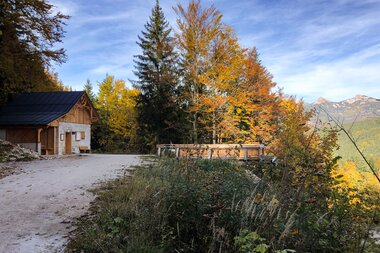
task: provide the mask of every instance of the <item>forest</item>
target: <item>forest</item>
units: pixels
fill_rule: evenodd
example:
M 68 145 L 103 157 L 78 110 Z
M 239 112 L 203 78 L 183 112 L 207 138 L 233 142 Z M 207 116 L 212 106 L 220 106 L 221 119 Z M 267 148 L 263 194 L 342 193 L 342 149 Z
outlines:
M 273 80 L 273 76 L 260 60 L 256 47 L 246 48 L 241 45 L 233 27 L 225 23 L 221 12 L 213 5 L 205 7 L 199 0 L 191 0 L 187 5 L 177 4 L 173 8 L 177 16 L 176 25 L 168 23 L 158 1 L 154 5 L 152 12 L 136 41 L 142 51 L 134 59 L 136 80 L 122 80 L 109 73 L 98 84 L 97 93 L 89 79 L 83 87 L 100 114 L 100 122 L 92 128 L 92 149 L 102 153 L 154 153 L 157 144 L 181 143 L 207 144 L 228 143 L 246 144 L 257 142 L 265 144 L 269 153 L 277 158 L 276 163 L 255 162 L 243 164 L 235 161 L 212 161 L 164 159 L 151 161 L 135 170 L 131 176 L 116 180 L 97 190 L 98 198 L 94 207 L 95 215 L 81 221 L 77 235 L 69 244 L 68 252 L 194 252 L 378 252 L 380 245 L 372 237 L 372 231 L 380 222 L 380 188 L 378 163 L 369 169 L 358 169 L 360 161 L 350 160 L 342 163 L 336 153 L 340 129 L 333 125 L 320 122 L 310 123 L 316 111 L 305 111 L 303 101 L 284 93 Z M 69 17 L 60 13 L 51 14 L 52 5 L 42 0 L 24 1 L 0 1 L 0 104 L 4 104 L 15 95 L 25 92 L 70 90 L 50 68 L 52 63 L 65 63 L 65 50 L 53 46 L 63 40 L 63 26 Z

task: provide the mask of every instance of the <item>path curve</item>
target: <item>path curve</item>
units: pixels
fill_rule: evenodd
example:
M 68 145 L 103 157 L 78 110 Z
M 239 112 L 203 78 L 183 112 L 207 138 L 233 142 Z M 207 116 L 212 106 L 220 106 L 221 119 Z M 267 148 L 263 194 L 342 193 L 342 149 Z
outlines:
M 56 159 L 25 162 L 16 164 L 25 172 L 20 174 L 6 177 L 0 180 L 0 252 L 18 252 L 22 253 L 37 252 L 62 252 L 67 241 L 67 234 L 74 229 L 72 222 L 87 212 L 90 202 L 94 200 L 94 195 L 86 190 L 93 187 L 95 183 L 114 178 L 124 174 L 129 166 L 136 165 L 141 162 L 140 157 L 136 155 L 102 155 L 92 154 L 81 156 L 73 156 Z

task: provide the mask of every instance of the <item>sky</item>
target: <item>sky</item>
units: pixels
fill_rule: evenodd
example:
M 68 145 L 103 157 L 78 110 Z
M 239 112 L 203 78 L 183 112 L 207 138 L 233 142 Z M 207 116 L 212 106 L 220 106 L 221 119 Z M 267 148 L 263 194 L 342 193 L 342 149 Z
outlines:
M 311 103 L 319 97 L 323 97 L 331 101 L 340 101 L 361 94 L 380 98 L 380 0 L 248 0 L 202 0 L 202 6 L 207 7 L 213 4 L 223 15 L 223 22 L 234 27 L 242 46 L 251 48 L 256 47 L 263 65 L 273 74 L 273 79 L 284 92 Z M 71 16 L 65 27 L 66 33 L 62 43 L 56 46 L 65 48 L 68 58 L 65 64 L 55 66 L 55 70 L 65 85 L 70 86 L 75 90 L 81 90 L 87 79 L 92 83 L 96 92 L 98 84 L 108 74 L 124 80 L 135 80 L 133 56 L 141 53 L 136 41 L 151 13 L 156 0 L 50 0 L 56 9 Z M 172 28 L 176 30 L 176 15 L 172 7 L 179 3 L 187 6 L 188 0 L 171 1 L 167 0 L 160 0 L 160 4 Z

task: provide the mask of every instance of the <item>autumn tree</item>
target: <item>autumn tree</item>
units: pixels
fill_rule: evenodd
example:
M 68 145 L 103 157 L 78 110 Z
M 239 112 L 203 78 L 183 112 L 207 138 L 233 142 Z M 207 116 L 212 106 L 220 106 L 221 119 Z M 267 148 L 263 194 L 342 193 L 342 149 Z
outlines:
M 180 4 L 174 9 L 178 16 L 177 23 L 179 30 L 176 34 L 176 39 L 179 50 L 181 54 L 181 65 L 183 69 L 184 83 L 184 88 L 183 97 L 187 100 L 188 108 L 190 115 L 189 120 L 192 125 L 192 141 L 197 144 L 203 127 L 204 128 L 200 119 L 202 116 L 202 103 L 201 98 L 206 89 L 205 85 L 203 82 L 202 77 L 209 68 L 210 64 L 209 59 L 211 47 L 211 42 L 215 40 L 220 31 L 222 25 L 221 21 L 222 15 L 214 6 L 204 9 L 200 6 L 200 1 L 191 1 L 186 9 Z
M 258 141 L 268 143 L 276 130 L 278 115 L 279 95 L 273 90 L 276 86 L 269 71 L 263 66 L 258 58 L 258 54 L 255 49 L 249 50 L 241 47 L 233 29 L 222 22 L 222 14 L 213 6 L 203 9 L 198 1 L 191 1 L 186 9 L 179 3 L 175 9 L 178 16 L 177 23 L 180 31 L 176 34 L 178 46 L 181 53 L 181 63 L 184 70 L 184 81 L 185 91 L 183 96 L 187 99 L 193 127 L 193 141 L 197 142 L 200 136 L 202 142 L 210 143 L 227 142 L 249 143 Z
M 270 146 L 270 152 L 276 156 L 278 164 L 271 171 L 267 171 L 272 182 L 277 182 L 276 193 L 281 199 L 281 207 L 294 213 L 295 218 L 291 228 L 297 236 L 287 238 L 285 244 L 290 245 L 296 245 L 297 252 L 314 252 L 316 248 L 325 252 L 329 251 L 328 247 L 341 240 L 336 232 L 341 224 L 334 223 L 334 220 L 343 219 L 338 212 L 331 208 L 329 200 L 334 197 L 332 189 L 334 181 L 330 174 L 336 166 L 337 158 L 333 156 L 333 151 L 337 146 L 337 134 L 334 129 L 326 128 L 322 131 L 319 125 L 313 125 L 309 124 L 314 112 L 305 110 L 302 101 L 297 101 L 292 97 L 282 97 L 280 105 L 280 114 L 281 122 Z M 313 229 L 309 229 L 312 223 Z
M 2 0 L 0 3 L 0 105 L 6 102 L 9 94 L 14 94 L 38 90 L 42 87 L 47 87 L 47 90 L 56 90 L 58 89 L 46 74 L 45 70 L 54 62 L 62 63 L 65 59 L 65 54 L 64 50 L 55 48 L 56 43 L 61 42 L 64 32 L 62 28 L 64 22 L 68 17 L 59 12 L 53 15 L 53 6 L 44 0 L 36 0 L 30 1 L 22 0 L 18 1 L 8 0 Z
M 100 124 L 94 127 L 94 146 L 98 149 L 109 152 L 126 151 L 130 151 L 134 149 L 134 143 L 136 135 L 137 126 L 136 117 L 136 98 L 139 92 L 135 89 L 128 89 L 125 84 L 125 81 L 120 79 L 118 80 L 108 74 L 105 79 L 99 84 L 99 92 L 95 102 L 95 107 L 97 108 L 100 118 Z
M 45 69 L 45 74 L 48 80 L 48 82 L 44 83 L 39 83 L 34 87 L 33 91 L 39 92 L 48 91 L 68 91 L 72 88 L 71 87 L 64 85 L 64 84 L 59 78 L 58 73 Z
M 144 137 L 144 142 L 150 149 L 154 149 L 156 144 L 160 143 L 181 142 L 183 135 L 183 125 L 180 124 L 183 112 L 178 97 L 179 74 L 178 63 L 178 57 L 174 50 L 173 39 L 171 36 L 171 30 L 162 10 L 157 0 L 156 4 L 142 34 L 139 38 L 138 44 L 143 52 L 139 55 L 135 56 L 135 74 L 139 79 L 133 83 L 140 90 L 140 94 L 138 100 L 138 110 L 139 114 L 138 119 L 140 131 L 139 135 Z
M 208 135 L 204 140 L 216 144 L 222 141 L 230 140 L 235 130 L 233 123 L 231 104 L 231 96 L 236 88 L 239 84 L 240 78 L 239 74 L 241 66 L 243 63 L 243 52 L 238 43 L 237 37 L 231 27 L 223 25 L 219 29 L 210 43 L 210 49 L 206 57 L 208 64 L 204 71 L 200 76 L 201 83 L 205 86 L 204 91 L 200 94 L 199 99 L 201 105 L 200 110 L 203 113 L 201 119 L 204 120 L 203 124 Z
M 233 115 L 231 119 L 235 127 L 235 131 L 231 138 L 234 142 L 243 143 L 261 142 L 267 144 L 272 140 L 277 130 L 280 116 L 280 109 L 281 93 L 274 90 L 277 84 L 272 80 L 272 76 L 268 70 L 261 64 L 256 49 L 252 49 L 245 51 L 240 67 L 239 81 L 230 94 L 230 101 Z

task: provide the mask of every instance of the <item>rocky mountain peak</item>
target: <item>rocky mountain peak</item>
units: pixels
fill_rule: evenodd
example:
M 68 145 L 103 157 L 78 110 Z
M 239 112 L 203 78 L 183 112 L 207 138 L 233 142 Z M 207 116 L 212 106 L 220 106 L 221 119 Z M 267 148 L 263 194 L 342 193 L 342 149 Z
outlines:
M 328 100 L 322 97 L 320 97 L 312 104 L 323 104 L 329 102 Z
M 376 99 L 368 96 L 358 94 L 354 97 L 343 101 L 342 102 L 350 103 L 351 104 L 357 102 L 364 102 L 368 101 L 369 102 L 374 101 L 372 102 L 376 101 Z
M 326 99 L 321 97 L 317 99 L 314 103 L 307 105 L 310 109 L 314 108 L 318 110 L 316 111 L 323 109 L 323 114 L 318 115 L 325 120 L 327 120 L 327 115 L 324 115 L 324 112 L 328 112 L 332 116 L 340 121 L 347 123 L 348 122 L 359 121 L 367 119 L 376 118 L 380 118 L 380 100 L 369 96 L 361 95 L 356 95 L 355 97 L 351 98 L 338 102 L 331 102 Z

